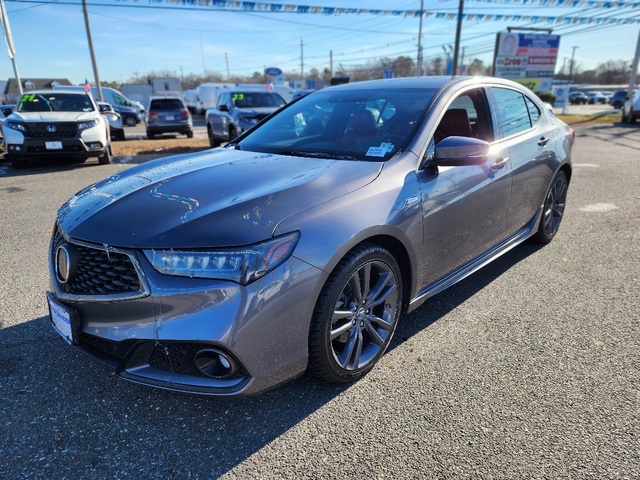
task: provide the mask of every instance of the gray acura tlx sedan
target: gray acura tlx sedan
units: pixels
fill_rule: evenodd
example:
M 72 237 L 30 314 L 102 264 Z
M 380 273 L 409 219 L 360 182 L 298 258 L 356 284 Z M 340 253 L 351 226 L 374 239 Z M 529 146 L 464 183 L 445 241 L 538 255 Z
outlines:
M 308 371 L 331 382 L 355 381 L 372 369 L 390 343 L 401 313 L 410 310 L 530 237 L 543 244 L 551 241 L 560 227 L 571 171 L 574 131 L 551 114 L 533 93 L 517 84 L 497 78 L 427 77 L 364 82 L 322 89 L 284 107 L 223 148 L 161 159 L 131 168 L 78 192 L 59 209 L 50 248 L 51 288 L 47 295 L 53 326 L 75 348 L 114 368 L 124 379 L 169 389 L 216 395 L 253 394 Z

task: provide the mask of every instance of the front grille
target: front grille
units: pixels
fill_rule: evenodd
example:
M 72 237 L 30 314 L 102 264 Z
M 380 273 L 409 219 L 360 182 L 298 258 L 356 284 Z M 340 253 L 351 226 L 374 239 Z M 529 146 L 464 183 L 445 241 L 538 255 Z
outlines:
M 76 266 L 68 282 L 59 285 L 60 290 L 66 294 L 83 296 L 88 295 L 106 296 L 120 294 L 128 294 L 135 295 L 143 292 L 140 279 L 133 263 L 129 255 L 119 252 L 97 247 L 91 247 L 75 243 L 69 242 L 75 248 Z M 65 240 L 60 230 L 56 228 L 51 244 L 51 254 L 52 264 L 55 265 L 56 253 L 59 246 L 63 244 Z
M 76 137 L 77 125 L 78 124 L 69 122 L 62 123 L 54 122 L 41 122 L 37 123 L 26 123 L 25 125 L 31 137 L 36 138 L 51 138 L 72 137 Z M 50 131 L 52 127 L 56 127 L 54 131 Z
M 79 336 L 79 345 L 100 358 L 105 358 L 109 360 L 119 361 L 123 359 L 125 356 L 138 341 L 139 340 L 132 339 L 121 341 L 116 341 L 103 338 L 81 332 Z

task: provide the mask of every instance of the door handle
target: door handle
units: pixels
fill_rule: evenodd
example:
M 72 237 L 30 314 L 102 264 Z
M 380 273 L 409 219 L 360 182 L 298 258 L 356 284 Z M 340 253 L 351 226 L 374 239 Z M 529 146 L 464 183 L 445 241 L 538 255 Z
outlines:
M 497 171 L 507 165 L 509 161 L 509 157 L 501 157 L 497 159 L 496 160 L 492 166 L 492 169 Z
M 549 138 L 541 137 L 539 140 L 538 145 L 540 146 L 544 146 L 549 142 Z

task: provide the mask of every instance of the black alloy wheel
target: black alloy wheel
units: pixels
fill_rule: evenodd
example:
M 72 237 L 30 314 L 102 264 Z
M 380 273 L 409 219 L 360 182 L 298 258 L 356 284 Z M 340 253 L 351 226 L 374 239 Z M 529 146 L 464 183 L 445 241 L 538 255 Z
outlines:
M 340 262 L 327 281 L 316 304 L 310 330 L 308 372 L 326 380 L 337 383 L 350 382 L 363 376 L 371 369 L 384 353 L 392 338 L 397 325 L 402 305 L 403 288 L 401 271 L 395 258 L 386 250 L 378 245 L 366 243 L 355 248 Z
M 547 244 L 551 242 L 555 236 L 557 232 L 564 214 L 566 203 L 566 199 L 568 188 L 568 181 L 565 173 L 560 170 L 556 175 L 547 193 L 539 226 L 538 231 L 532 238 L 536 243 Z

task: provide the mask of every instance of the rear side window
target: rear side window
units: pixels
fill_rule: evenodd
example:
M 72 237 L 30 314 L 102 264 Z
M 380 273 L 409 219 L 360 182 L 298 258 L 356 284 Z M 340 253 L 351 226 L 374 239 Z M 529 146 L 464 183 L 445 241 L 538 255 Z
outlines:
M 498 124 L 498 129 L 500 137 L 506 137 L 528 130 L 532 125 L 528 106 L 525 102 L 525 98 L 523 94 L 515 90 L 504 88 L 492 87 L 493 93 L 496 104 L 496 113 Z
M 528 97 L 525 96 L 525 99 L 529 114 L 531 123 L 532 126 L 536 124 L 540 116 L 540 111 L 536 104 Z

